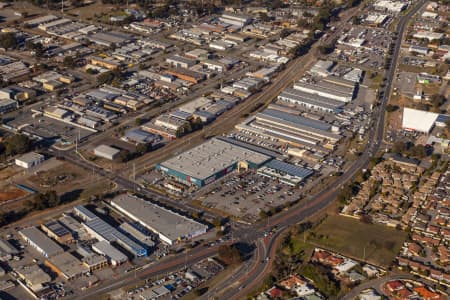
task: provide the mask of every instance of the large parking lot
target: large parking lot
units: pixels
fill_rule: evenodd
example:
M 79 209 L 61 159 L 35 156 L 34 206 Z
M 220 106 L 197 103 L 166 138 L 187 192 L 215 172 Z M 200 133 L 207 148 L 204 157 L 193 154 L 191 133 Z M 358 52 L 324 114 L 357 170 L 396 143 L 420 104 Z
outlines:
M 254 173 L 249 173 L 245 174 L 236 174 L 225 179 L 220 180 L 209 187 L 208 191 L 200 196 L 203 206 L 222 211 L 230 215 L 238 217 L 247 222 L 253 222 L 260 218 L 260 211 L 268 211 L 277 207 L 298 199 L 299 198 L 302 187 L 296 188 Z

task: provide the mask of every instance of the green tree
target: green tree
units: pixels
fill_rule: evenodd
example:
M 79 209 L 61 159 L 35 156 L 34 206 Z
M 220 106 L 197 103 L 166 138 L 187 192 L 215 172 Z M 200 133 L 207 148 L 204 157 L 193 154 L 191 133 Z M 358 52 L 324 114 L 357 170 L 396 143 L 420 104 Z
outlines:
M 145 154 L 146 153 L 151 150 L 151 146 L 150 144 L 140 143 L 136 146 L 136 152 L 141 155 Z
M 75 61 L 73 57 L 71 56 L 66 56 L 63 61 L 63 65 L 68 68 L 74 68 L 75 66 Z
M 391 151 L 394 153 L 398 154 L 402 154 L 406 149 L 407 151 L 407 147 L 406 143 L 399 141 L 400 142 L 395 142 L 393 146 Z
M 113 73 L 110 71 L 100 74 L 97 78 L 97 81 L 98 85 L 109 84 L 113 81 L 114 77 Z
M 25 48 L 30 51 L 34 51 L 35 52 L 35 56 L 39 58 L 40 57 L 42 57 L 45 51 L 44 47 L 41 42 L 35 43 L 34 43 L 31 41 L 26 41 L 25 44 Z
M 335 47 L 334 43 L 331 43 L 327 45 L 322 45 L 318 47 L 318 51 L 319 50 L 321 54 L 325 55 L 330 54 L 334 51 Z
M 430 101 L 433 107 L 437 109 L 441 108 L 440 107 L 445 101 L 446 100 L 444 96 L 439 94 L 433 94 L 430 99 Z
M 30 140 L 26 135 L 20 134 L 15 134 L 10 136 L 9 136 L 5 139 L 4 143 L 5 147 L 5 152 L 7 156 L 11 156 L 19 154 L 22 154 L 29 151 L 31 148 L 31 144 L 32 144 Z
M 6 32 L 8 33 L 1 33 L 0 36 L 0 46 L 1 48 L 10 49 L 15 49 L 17 46 L 17 42 L 15 34 L 10 32 Z
M 389 112 L 393 112 L 399 109 L 400 108 L 396 105 L 388 104 L 386 107 L 386 111 Z
M 238 248 L 234 245 L 221 245 L 218 250 L 219 259 L 223 262 L 228 265 L 238 264 L 242 262 L 242 256 Z
M 135 120 L 135 124 L 136 126 L 140 126 L 144 123 L 143 122 L 142 118 L 136 118 Z
M 424 145 L 417 145 L 413 146 L 407 151 L 408 155 L 414 157 L 418 158 L 422 158 L 426 156 L 427 154 L 427 153 L 426 149 Z

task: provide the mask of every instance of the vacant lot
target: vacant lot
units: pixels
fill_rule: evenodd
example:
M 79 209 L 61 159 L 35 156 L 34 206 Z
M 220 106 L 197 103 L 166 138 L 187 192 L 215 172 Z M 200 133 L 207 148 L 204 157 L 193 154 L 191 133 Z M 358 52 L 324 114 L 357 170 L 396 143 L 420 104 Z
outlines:
M 356 258 L 363 259 L 365 254 L 365 259 L 370 262 L 378 265 L 387 266 L 394 260 L 407 236 L 405 232 L 377 224 L 367 224 L 350 218 L 339 216 L 329 216 L 318 226 L 309 232 L 308 241 L 319 246 Z
M 3 202 L 17 199 L 27 195 L 27 192 L 24 191 L 12 186 L 7 186 L 6 188 L 2 188 L 2 189 L 0 192 L 0 203 Z

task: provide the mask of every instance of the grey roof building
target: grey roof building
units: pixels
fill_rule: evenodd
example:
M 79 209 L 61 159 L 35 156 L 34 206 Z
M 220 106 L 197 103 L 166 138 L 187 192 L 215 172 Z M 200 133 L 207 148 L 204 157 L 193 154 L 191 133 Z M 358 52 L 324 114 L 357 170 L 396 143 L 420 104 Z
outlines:
M 159 235 L 159 238 L 163 241 L 171 245 L 175 243 L 177 240 L 185 238 L 192 238 L 207 232 L 208 227 L 205 225 L 152 203 L 131 195 L 125 194 L 116 197 L 111 201 L 111 205 L 119 211 L 134 221 L 138 222 L 143 226 Z
M 41 231 L 35 227 L 29 227 L 21 230 L 19 234 L 28 244 L 34 248 L 45 257 L 51 257 L 59 254 L 65 251 L 55 242 L 48 237 Z
M 225 141 L 214 138 L 196 147 L 166 161 L 158 165 L 157 168 L 168 175 L 174 177 L 178 180 L 187 184 L 192 185 L 203 186 L 231 172 L 236 169 L 245 162 L 248 168 L 257 168 L 272 158 L 265 155 L 239 146 L 228 143 Z

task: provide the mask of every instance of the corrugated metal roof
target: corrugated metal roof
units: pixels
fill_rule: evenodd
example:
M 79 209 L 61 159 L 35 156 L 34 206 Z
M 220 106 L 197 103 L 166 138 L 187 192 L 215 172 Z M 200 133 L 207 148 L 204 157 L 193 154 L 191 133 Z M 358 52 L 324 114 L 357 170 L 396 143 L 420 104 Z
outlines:
M 287 163 L 277 160 L 273 160 L 268 163 L 265 166 L 272 169 L 289 174 L 289 175 L 304 178 L 311 176 L 314 172 L 311 170 L 301 167 Z
M 267 109 L 260 113 L 260 114 L 287 121 L 293 123 L 325 131 L 328 131 L 331 127 L 331 125 L 327 124 L 327 123 L 315 120 L 310 119 L 300 116 L 298 116 L 272 109 Z

